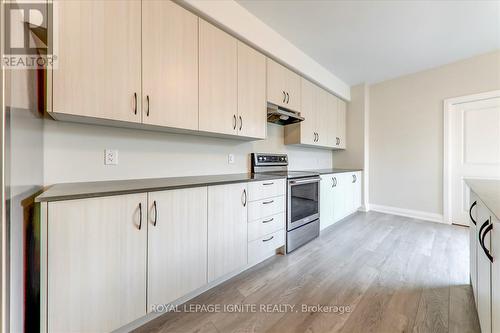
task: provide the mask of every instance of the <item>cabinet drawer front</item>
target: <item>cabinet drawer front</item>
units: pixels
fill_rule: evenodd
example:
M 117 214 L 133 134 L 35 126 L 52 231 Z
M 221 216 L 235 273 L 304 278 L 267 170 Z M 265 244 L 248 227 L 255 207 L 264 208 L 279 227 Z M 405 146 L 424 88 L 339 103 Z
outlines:
M 281 196 L 285 194 L 285 179 L 276 179 L 278 180 L 273 180 L 257 182 L 252 182 L 248 184 L 249 196 L 249 201 L 254 201 L 277 196 Z
M 273 255 L 274 254 L 274 250 L 284 245 L 285 242 L 284 237 L 284 230 L 280 230 L 273 233 L 266 235 L 248 243 L 248 263 L 256 263 L 265 259 Z
M 251 202 L 249 202 L 248 207 L 248 221 L 253 221 L 262 218 L 277 214 L 285 211 L 285 203 L 284 196 L 277 196 L 279 197 L 274 197 L 260 200 Z
M 248 223 L 248 241 L 252 241 L 271 233 L 275 232 L 281 229 L 284 229 L 285 224 L 284 223 L 285 216 L 284 212 L 268 217 L 259 219 Z

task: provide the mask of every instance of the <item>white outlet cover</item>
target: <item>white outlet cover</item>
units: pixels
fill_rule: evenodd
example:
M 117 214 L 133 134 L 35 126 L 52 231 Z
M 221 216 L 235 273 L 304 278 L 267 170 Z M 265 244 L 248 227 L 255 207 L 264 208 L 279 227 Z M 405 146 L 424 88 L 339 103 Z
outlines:
M 118 150 L 114 149 L 105 149 L 104 156 L 104 164 L 107 165 L 118 165 Z
M 235 160 L 234 154 L 229 154 L 228 157 L 228 163 L 230 164 L 234 164 Z

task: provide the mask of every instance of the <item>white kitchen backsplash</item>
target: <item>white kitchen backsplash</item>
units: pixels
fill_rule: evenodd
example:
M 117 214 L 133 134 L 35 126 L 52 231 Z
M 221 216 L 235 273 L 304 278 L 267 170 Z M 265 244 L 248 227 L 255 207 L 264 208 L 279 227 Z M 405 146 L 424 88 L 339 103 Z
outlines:
M 250 152 L 279 152 L 289 154 L 290 169 L 294 170 L 332 167 L 332 150 L 290 146 L 285 146 L 283 142 L 284 127 L 272 123 L 267 126 L 267 139 L 254 142 L 189 135 L 73 123 L 57 121 L 46 119 L 44 126 L 44 184 L 48 185 L 56 183 L 71 182 L 185 176 L 213 174 L 244 173 L 250 170 Z M 118 150 L 119 157 L 117 165 L 104 165 L 104 153 L 106 149 Z M 228 154 L 234 154 L 234 164 L 228 164 Z

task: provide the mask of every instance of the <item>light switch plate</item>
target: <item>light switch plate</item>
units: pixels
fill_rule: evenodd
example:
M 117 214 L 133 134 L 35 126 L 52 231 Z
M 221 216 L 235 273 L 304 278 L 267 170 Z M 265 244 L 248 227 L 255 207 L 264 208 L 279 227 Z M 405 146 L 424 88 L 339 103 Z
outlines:
M 118 150 L 114 149 L 105 149 L 104 156 L 104 164 L 107 165 L 118 165 Z
M 235 160 L 234 154 L 229 154 L 228 157 L 228 163 L 230 164 L 234 164 Z

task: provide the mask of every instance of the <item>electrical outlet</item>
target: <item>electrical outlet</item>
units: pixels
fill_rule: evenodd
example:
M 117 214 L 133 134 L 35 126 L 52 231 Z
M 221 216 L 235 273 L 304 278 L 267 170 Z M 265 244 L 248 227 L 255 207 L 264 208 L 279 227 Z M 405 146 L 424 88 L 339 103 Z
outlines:
M 118 165 L 118 150 L 112 149 L 105 149 L 104 156 L 104 164 L 107 165 Z
M 235 160 L 234 154 L 229 154 L 228 157 L 228 163 L 230 164 L 234 164 Z

